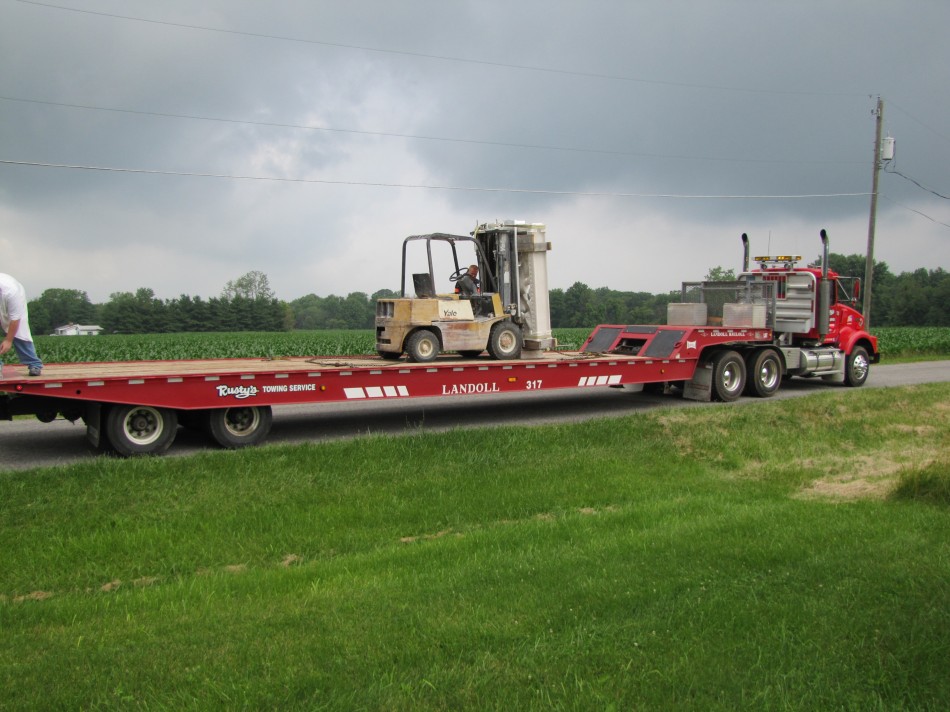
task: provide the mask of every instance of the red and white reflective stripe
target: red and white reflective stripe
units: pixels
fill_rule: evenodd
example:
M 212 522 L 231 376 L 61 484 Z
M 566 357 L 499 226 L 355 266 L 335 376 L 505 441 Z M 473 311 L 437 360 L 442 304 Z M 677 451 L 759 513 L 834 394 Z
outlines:
M 613 385 L 620 385 L 622 376 L 616 373 L 615 375 L 605 375 L 599 376 L 581 377 L 578 383 L 580 387 L 590 386 Z
M 382 387 L 358 387 L 344 388 L 344 392 L 347 399 L 385 398 L 394 397 L 405 397 L 409 395 L 408 387 L 402 386 L 384 386 Z

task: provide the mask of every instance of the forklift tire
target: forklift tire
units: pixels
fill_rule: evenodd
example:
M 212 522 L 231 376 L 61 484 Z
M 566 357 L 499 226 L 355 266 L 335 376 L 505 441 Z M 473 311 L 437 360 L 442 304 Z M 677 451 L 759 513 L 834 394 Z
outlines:
M 492 328 L 487 347 L 490 355 L 497 360 L 515 360 L 520 358 L 522 349 L 522 333 L 520 327 L 508 320 L 499 322 Z
M 406 350 L 410 361 L 421 363 L 430 362 L 436 359 L 440 351 L 440 343 L 437 335 L 433 332 L 427 329 L 420 329 L 412 334 L 408 339 L 406 343 Z
M 870 363 L 867 351 L 863 346 L 855 346 L 850 354 L 846 357 L 845 372 L 845 382 L 847 386 L 854 387 L 860 387 L 865 383 L 868 377 Z
M 712 359 L 713 374 L 712 379 L 712 395 L 714 400 L 725 402 L 729 402 L 737 400 L 744 390 L 746 378 L 746 369 L 745 362 L 738 352 L 730 350 L 717 352 Z

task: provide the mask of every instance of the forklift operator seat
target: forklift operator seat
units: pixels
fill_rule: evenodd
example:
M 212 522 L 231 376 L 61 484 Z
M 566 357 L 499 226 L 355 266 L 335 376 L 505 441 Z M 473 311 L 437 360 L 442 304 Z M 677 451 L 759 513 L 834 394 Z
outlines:
M 413 285 L 417 298 L 433 298 L 436 294 L 432 276 L 428 273 L 415 273 L 413 276 Z

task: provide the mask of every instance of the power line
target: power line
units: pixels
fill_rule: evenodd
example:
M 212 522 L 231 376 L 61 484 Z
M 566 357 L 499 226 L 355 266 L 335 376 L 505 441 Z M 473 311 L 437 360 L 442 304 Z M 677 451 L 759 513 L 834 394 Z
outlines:
M 943 199 L 950 200 L 950 196 L 947 196 L 925 186 L 916 180 L 908 176 L 893 168 L 884 167 L 885 172 L 895 174 L 916 185 L 923 190 Z
M 288 36 L 260 33 L 153 19 L 75 8 L 33 0 L 14 0 L 23 4 L 76 13 L 177 28 L 279 41 L 323 46 L 452 62 L 569 76 L 690 89 L 697 89 L 779 95 L 841 97 L 866 97 L 868 92 L 833 92 L 799 91 L 764 88 L 754 88 L 672 81 L 556 68 L 533 65 L 524 65 L 486 60 L 342 43 Z
M 51 163 L 4 159 L 0 159 L 0 164 L 21 166 L 119 173 L 259 181 L 354 186 L 477 192 L 571 196 L 590 197 L 645 198 L 728 200 L 797 199 L 822 198 L 863 197 L 871 194 L 866 192 L 816 194 L 754 195 L 679 194 L 571 191 L 493 187 L 455 186 L 336 180 L 243 175 L 172 171 L 162 170 Z
M 950 224 L 935 219 L 919 210 L 903 204 L 884 194 L 881 194 L 881 196 L 898 206 L 923 217 L 928 220 L 936 224 L 950 228 Z
M 949 138 L 940 132 L 909 113 L 906 109 L 895 103 L 892 99 L 888 98 L 888 104 L 896 108 L 917 124 L 931 132 L 935 136 L 948 143 L 950 143 L 950 138 Z
M 735 163 L 776 164 L 865 165 L 862 161 L 791 160 L 783 159 L 749 159 L 725 157 L 694 156 L 613 150 L 603 149 L 481 140 L 462 138 L 352 129 L 276 122 L 268 122 L 208 116 L 107 107 L 6 96 L 0 96 L 0 100 L 66 108 L 143 116 L 235 124 L 242 125 L 315 131 L 418 140 L 528 149 L 629 157 Z

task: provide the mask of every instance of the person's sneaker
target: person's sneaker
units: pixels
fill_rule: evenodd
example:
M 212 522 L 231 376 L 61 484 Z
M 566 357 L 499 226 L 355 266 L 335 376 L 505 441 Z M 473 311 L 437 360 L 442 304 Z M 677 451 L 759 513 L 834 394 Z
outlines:
M 28 370 L 29 376 L 40 376 L 42 371 L 42 367 L 34 366 L 30 366 Z

